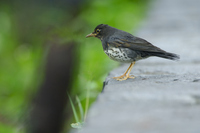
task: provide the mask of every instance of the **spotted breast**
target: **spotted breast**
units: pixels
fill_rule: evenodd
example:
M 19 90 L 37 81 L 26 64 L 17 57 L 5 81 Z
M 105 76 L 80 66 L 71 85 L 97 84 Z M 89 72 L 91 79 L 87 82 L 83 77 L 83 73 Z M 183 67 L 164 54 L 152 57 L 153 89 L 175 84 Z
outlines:
M 137 60 L 141 59 L 141 56 L 137 54 L 138 53 L 134 51 L 129 49 L 130 48 L 123 48 L 117 47 L 119 48 L 112 47 L 108 47 L 108 49 L 104 50 L 104 51 L 110 59 L 114 60 L 115 61 L 126 63 L 130 63 Z

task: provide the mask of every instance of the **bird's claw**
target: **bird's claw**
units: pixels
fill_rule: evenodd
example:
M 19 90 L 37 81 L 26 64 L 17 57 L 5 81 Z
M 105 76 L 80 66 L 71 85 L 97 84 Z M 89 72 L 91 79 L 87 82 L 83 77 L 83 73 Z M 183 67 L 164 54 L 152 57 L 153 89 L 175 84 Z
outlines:
M 123 74 L 123 75 L 117 77 L 113 77 L 113 79 L 117 79 L 116 80 L 124 78 L 126 75 L 127 74 Z
M 122 81 L 127 79 L 130 78 L 134 79 L 136 77 L 127 75 L 123 75 L 118 77 L 112 77 L 115 79 L 119 81 Z

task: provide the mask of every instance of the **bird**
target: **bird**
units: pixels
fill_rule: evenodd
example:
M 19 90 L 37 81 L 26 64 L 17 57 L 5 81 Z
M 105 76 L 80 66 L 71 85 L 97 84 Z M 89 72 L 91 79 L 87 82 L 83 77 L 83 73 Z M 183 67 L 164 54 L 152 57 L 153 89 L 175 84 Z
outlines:
M 149 42 L 144 39 L 135 36 L 129 33 L 110 26 L 106 24 L 99 24 L 94 30 L 94 31 L 86 36 L 86 38 L 90 37 L 94 37 L 100 39 L 102 43 L 103 49 L 103 50 L 108 57 L 113 60 L 118 62 L 125 63 L 131 63 L 130 65 L 123 75 L 117 77 L 113 77 L 113 79 L 115 79 L 119 81 L 127 80 L 129 78 L 134 79 L 135 77 L 136 76 L 131 76 L 130 73 L 136 61 L 150 57 L 154 56 L 172 60 L 179 60 L 180 56 L 176 54 L 168 52 L 165 51 L 153 45 Z

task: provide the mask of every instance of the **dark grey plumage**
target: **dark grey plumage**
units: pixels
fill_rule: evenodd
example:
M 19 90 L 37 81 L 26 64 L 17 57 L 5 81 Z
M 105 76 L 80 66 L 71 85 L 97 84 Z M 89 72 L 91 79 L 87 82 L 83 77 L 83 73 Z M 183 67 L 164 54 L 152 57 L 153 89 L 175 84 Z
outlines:
M 126 32 L 104 24 L 100 24 L 95 28 L 95 32 L 98 28 L 99 29 L 101 30 L 98 36 L 96 37 L 99 38 L 102 42 L 102 44 L 104 51 L 108 49 L 109 47 L 126 48 L 130 49 L 128 56 L 131 58 L 135 58 L 134 54 L 137 54 L 142 57 L 140 59 L 142 59 L 147 58 L 151 56 L 155 56 L 172 60 L 178 60 L 180 57 L 178 55 L 171 53 L 165 51 L 153 45 L 147 41 L 141 38 L 137 37 L 134 36 L 129 33 Z M 131 51 L 135 51 L 133 53 L 133 55 L 131 55 Z M 136 61 L 139 60 L 139 59 L 136 59 Z

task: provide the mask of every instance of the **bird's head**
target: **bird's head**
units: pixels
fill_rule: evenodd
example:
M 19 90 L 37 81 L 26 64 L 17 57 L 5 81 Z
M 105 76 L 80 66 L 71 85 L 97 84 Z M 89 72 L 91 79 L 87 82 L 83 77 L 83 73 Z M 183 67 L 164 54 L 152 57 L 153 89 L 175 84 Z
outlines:
M 100 39 L 101 40 L 103 39 L 101 38 L 105 35 L 106 31 L 105 33 L 106 29 L 108 29 L 109 26 L 105 24 L 101 24 L 99 25 L 95 28 L 93 32 L 87 35 L 86 38 L 89 37 L 96 37 Z

